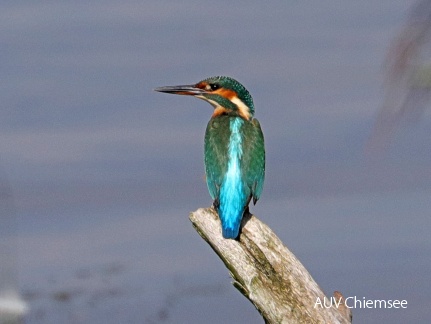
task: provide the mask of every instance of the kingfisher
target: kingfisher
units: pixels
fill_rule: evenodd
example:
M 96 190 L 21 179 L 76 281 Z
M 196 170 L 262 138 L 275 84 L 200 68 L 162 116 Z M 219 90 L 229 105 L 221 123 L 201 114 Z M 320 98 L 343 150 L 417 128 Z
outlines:
M 260 197 L 263 188 L 265 173 L 265 157 L 264 138 L 259 122 L 254 116 L 255 111 L 252 97 L 247 89 L 240 83 L 231 77 L 223 76 L 215 76 L 203 80 L 193 85 L 165 86 L 154 89 L 156 91 L 172 94 L 193 96 L 208 102 L 213 106 L 214 110 L 206 129 L 204 144 L 204 156 L 207 186 L 213 201 L 213 205 L 219 216 L 222 226 L 222 234 L 224 238 L 234 239 L 238 237 L 242 218 L 244 214 L 249 212 L 248 206 L 251 199 L 256 203 Z

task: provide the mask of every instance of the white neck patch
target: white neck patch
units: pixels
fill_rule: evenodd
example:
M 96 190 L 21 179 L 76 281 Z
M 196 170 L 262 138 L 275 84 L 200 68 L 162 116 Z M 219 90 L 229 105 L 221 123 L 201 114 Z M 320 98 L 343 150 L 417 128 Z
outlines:
M 249 120 L 251 116 L 250 114 L 250 110 L 249 108 L 242 100 L 235 96 L 231 100 L 232 104 L 233 103 L 237 106 L 241 116 L 242 116 L 246 119 Z

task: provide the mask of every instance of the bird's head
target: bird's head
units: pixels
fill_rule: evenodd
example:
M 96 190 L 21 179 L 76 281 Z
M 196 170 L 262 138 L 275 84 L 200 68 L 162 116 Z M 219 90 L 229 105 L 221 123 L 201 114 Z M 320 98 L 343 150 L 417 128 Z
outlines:
M 247 120 L 251 119 L 254 114 L 254 106 L 252 97 L 246 88 L 239 82 L 232 78 L 224 76 L 218 76 L 214 77 L 211 77 L 192 85 L 167 86 L 154 89 L 156 91 L 181 95 L 190 95 L 204 100 L 210 103 L 214 108 L 213 117 L 224 114 L 233 115 L 237 115 Z

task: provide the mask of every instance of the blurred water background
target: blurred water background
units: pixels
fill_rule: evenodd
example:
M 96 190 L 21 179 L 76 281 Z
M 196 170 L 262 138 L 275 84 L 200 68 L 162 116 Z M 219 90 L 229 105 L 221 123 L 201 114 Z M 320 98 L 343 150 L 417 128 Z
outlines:
M 391 92 L 407 97 L 421 85 L 421 94 L 428 92 L 427 81 L 398 83 L 395 70 L 410 73 L 412 64 L 398 68 L 406 54 L 415 67 L 426 63 L 427 55 L 412 55 L 426 50 L 427 20 L 416 28 L 423 28 L 424 38 L 406 32 L 414 19 L 415 1 L 226 1 L 107 1 L 3 1 L 0 12 L 1 72 L 0 164 L 5 192 L 1 234 L 11 239 L 1 247 L 1 266 L 8 271 L 0 280 L 0 290 L 12 287 L 29 308 L 24 323 L 263 323 L 257 311 L 232 285 L 223 264 L 197 234 L 188 220 L 189 212 L 212 204 L 204 182 L 203 137 L 212 107 L 196 99 L 162 95 L 151 91 L 157 86 L 193 83 L 212 75 L 230 75 L 244 84 L 255 98 L 256 114 L 264 130 L 267 152 L 267 178 L 260 202 L 250 210 L 275 230 L 284 242 L 297 256 L 328 295 L 339 289 L 345 296 L 372 299 L 407 299 L 408 309 L 353 309 L 355 323 L 430 323 L 431 295 L 429 288 L 431 268 L 430 204 L 431 182 L 431 119 L 427 96 L 414 96 L 404 107 L 418 107 L 414 122 L 402 127 L 402 115 L 391 110 Z M 403 54 L 394 57 L 400 39 L 412 40 Z

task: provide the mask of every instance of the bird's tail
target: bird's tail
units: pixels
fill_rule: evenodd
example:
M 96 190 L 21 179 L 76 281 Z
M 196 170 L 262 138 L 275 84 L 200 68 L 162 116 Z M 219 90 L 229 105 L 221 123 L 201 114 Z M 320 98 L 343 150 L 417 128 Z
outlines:
M 224 238 L 229 239 L 234 239 L 238 237 L 239 231 L 239 225 L 237 225 L 232 227 L 224 226 L 222 228 L 222 234 Z
M 222 234 L 224 238 L 229 239 L 236 239 L 239 234 L 240 226 L 243 215 L 244 210 L 243 206 L 237 206 L 237 209 L 233 206 L 225 205 L 221 204 L 218 211 L 222 226 Z
M 240 230 L 240 226 L 244 211 L 250 200 L 251 194 L 250 190 L 243 180 L 239 175 L 233 175 L 228 174 L 226 182 L 221 186 L 219 204 L 218 212 L 222 226 L 222 234 L 224 238 L 233 239 L 237 238 Z

